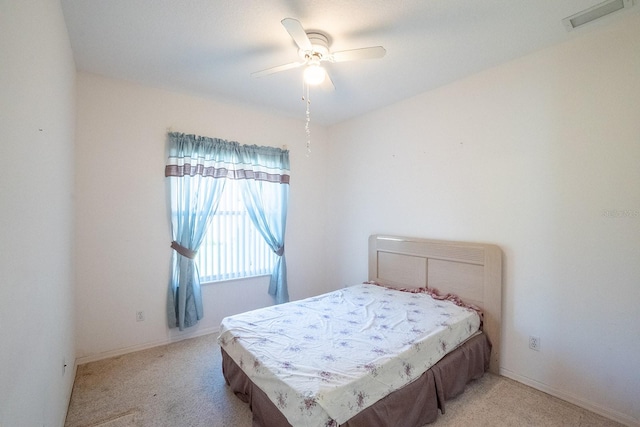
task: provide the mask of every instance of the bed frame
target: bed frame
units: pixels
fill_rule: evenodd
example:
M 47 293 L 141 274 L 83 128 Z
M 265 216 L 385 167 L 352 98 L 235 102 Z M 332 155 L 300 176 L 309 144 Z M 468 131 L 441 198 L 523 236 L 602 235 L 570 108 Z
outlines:
M 492 344 L 492 348 L 489 371 L 498 375 L 500 360 L 502 270 L 502 253 L 499 246 L 488 244 L 446 241 L 384 235 L 372 235 L 369 239 L 369 280 L 393 286 L 410 288 L 427 287 L 438 290 L 440 294 L 452 293 L 458 295 L 463 301 L 476 305 L 484 311 L 484 324 L 483 329 Z

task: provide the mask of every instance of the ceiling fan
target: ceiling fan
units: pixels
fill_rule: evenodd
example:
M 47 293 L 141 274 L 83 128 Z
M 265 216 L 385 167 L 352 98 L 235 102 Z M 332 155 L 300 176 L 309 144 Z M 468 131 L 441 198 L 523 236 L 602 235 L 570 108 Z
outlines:
M 281 65 L 252 73 L 252 77 L 260 77 L 295 68 L 305 66 L 304 81 L 310 85 L 318 85 L 324 82 L 323 88 L 331 90 L 335 88 L 325 69 L 320 65 L 324 62 L 336 63 L 356 60 L 381 58 L 387 53 L 383 46 L 368 47 L 335 52 L 331 52 L 329 48 L 329 39 L 326 34 L 319 31 L 306 31 L 298 20 L 291 18 L 285 18 L 281 22 L 298 47 L 298 53 L 301 59 L 300 61 Z

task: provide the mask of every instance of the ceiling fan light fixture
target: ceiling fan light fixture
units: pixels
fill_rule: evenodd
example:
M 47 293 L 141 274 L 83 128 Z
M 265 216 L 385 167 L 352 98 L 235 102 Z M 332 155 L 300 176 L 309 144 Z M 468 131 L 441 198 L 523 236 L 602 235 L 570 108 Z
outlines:
M 324 68 L 317 64 L 309 64 L 304 71 L 304 80 L 306 84 L 313 85 L 318 85 L 322 83 L 326 77 L 326 72 Z

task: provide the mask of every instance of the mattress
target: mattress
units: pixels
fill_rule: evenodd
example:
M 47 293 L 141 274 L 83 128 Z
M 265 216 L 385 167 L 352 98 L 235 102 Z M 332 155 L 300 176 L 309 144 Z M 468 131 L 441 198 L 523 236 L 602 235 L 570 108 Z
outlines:
M 481 320 L 476 312 L 445 300 L 437 300 L 424 293 L 408 293 L 369 284 L 363 284 L 346 288 L 316 297 L 253 311 L 225 318 L 222 322 L 218 340 L 222 349 L 283 414 L 291 425 L 319 425 L 342 424 L 382 398 L 414 381 L 449 352 L 477 332 Z

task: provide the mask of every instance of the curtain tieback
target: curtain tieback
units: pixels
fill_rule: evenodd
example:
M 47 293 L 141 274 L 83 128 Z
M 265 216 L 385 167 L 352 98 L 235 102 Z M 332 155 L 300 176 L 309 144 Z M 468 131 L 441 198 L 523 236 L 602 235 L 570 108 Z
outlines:
M 197 255 L 197 251 L 194 251 L 187 248 L 181 245 L 175 241 L 172 241 L 171 246 L 172 250 L 173 249 L 181 255 L 185 257 L 190 259 L 194 259 Z
M 281 256 L 284 254 L 284 245 L 280 247 L 279 247 L 277 251 L 275 251 L 276 255 Z

